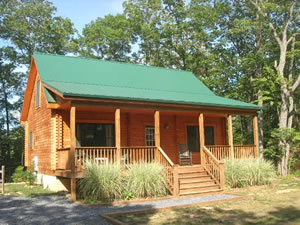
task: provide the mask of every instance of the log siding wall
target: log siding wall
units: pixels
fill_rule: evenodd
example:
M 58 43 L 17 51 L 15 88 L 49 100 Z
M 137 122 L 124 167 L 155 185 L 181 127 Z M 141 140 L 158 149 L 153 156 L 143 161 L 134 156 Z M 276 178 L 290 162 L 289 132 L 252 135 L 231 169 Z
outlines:
M 52 114 L 51 109 L 47 109 L 47 102 L 43 88 L 41 88 L 40 99 L 40 107 L 36 108 L 36 82 L 39 78 L 39 75 L 37 74 L 31 99 L 28 117 L 27 124 L 27 130 L 25 138 L 26 142 L 25 153 L 25 165 L 28 166 L 31 164 L 34 156 L 38 156 L 38 163 L 39 173 L 45 174 L 54 175 L 54 171 L 51 170 L 51 141 L 52 133 L 51 135 L 52 127 L 51 122 Z M 33 134 L 33 148 L 29 150 L 28 136 L 31 131 Z

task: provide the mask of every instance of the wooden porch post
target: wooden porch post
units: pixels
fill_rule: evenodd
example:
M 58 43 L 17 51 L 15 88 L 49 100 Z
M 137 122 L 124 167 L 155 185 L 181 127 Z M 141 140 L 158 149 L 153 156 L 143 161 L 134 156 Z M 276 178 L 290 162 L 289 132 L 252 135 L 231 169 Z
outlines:
M 203 149 L 205 145 L 204 123 L 204 118 L 203 113 L 200 113 L 199 116 L 198 120 L 199 124 L 199 131 L 200 141 L 199 139 L 200 143 L 200 159 L 201 165 L 204 165 L 205 164 L 205 160 L 203 152 Z
M 228 143 L 230 147 L 230 150 L 229 155 L 232 160 L 234 157 L 233 139 L 232 124 L 232 115 L 228 115 L 227 119 L 228 125 Z
M 155 132 L 155 138 L 156 154 L 155 153 L 156 162 L 160 161 L 159 160 L 158 155 L 158 149 L 156 148 L 160 147 L 160 113 L 159 111 L 155 111 L 154 116 Z
M 254 150 L 254 157 L 257 158 L 259 157 L 259 151 L 258 136 L 258 126 L 257 115 L 253 116 L 253 133 L 255 149 Z
M 121 133 L 120 129 L 121 131 L 120 124 L 120 109 L 116 109 L 115 112 L 115 140 L 116 150 L 117 148 L 116 153 L 116 158 L 117 162 L 121 163 Z
M 76 199 L 76 178 L 74 178 L 75 176 L 75 157 L 76 139 L 76 107 L 72 106 L 71 105 L 70 114 L 70 151 L 69 158 L 71 170 L 71 198 L 74 202 Z

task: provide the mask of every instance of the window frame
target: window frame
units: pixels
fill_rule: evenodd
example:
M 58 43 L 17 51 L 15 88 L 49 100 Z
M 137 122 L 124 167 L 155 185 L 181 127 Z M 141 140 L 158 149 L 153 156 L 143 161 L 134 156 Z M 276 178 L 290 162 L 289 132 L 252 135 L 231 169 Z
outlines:
M 33 133 L 31 130 L 29 133 L 29 149 L 32 150 L 33 150 L 34 141 L 33 137 Z
M 35 107 L 38 108 L 39 108 L 41 104 L 41 81 L 39 78 L 36 82 L 36 92 Z
M 146 125 L 144 126 L 145 138 L 145 146 L 149 146 L 150 147 L 155 146 L 156 142 L 155 144 L 155 127 L 152 125 Z M 151 131 L 150 133 L 146 131 Z M 148 139 L 149 138 L 151 139 Z

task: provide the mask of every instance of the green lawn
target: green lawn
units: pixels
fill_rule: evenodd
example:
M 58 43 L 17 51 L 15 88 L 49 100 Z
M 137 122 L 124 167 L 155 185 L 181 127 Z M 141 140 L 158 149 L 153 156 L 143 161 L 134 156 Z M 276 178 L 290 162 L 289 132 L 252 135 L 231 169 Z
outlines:
M 38 185 L 29 186 L 24 183 L 8 183 L 6 184 L 5 185 L 5 194 L 8 195 L 22 196 L 27 197 L 31 197 L 45 195 L 55 195 L 58 193 L 54 192 L 53 192 L 43 188 L 42 186 Z M 0 190 L 0 192 L 0 197 L 2 194 Z
M 252 187 L 241 189 L 232 190 L 231 193 L 241 194 L 247 197 L 246 199 L 235 201 L 211 204 L 203 206 L 185 207 L 179 209 L 159 211 L 154 213 L 136 214 L 131 214 L 115 216 L 115 218 L 125 223 L 130 224 L 189 224 L 193 225 L 199 224 L 218 225 L 223 224 L 234 225 L 247 224 L 276 225 L 293 225 L 300 224 L 300 177 L 291 176 L 287 178 L 277 179 L 272 185 L 268 186 Z

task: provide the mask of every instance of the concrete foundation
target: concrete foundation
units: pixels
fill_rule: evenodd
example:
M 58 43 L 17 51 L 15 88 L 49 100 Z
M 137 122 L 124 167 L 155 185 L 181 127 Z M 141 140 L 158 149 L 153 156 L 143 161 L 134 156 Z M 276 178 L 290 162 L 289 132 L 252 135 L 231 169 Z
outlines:
M 59 178 L 55 176 L 53 176 L 37 173 L 37 184 L 40 184 L 44 187 L 42 188 L 46 188 L 52 191 L 69 191 L 70 189 L 70 179 L 64 178 Z

